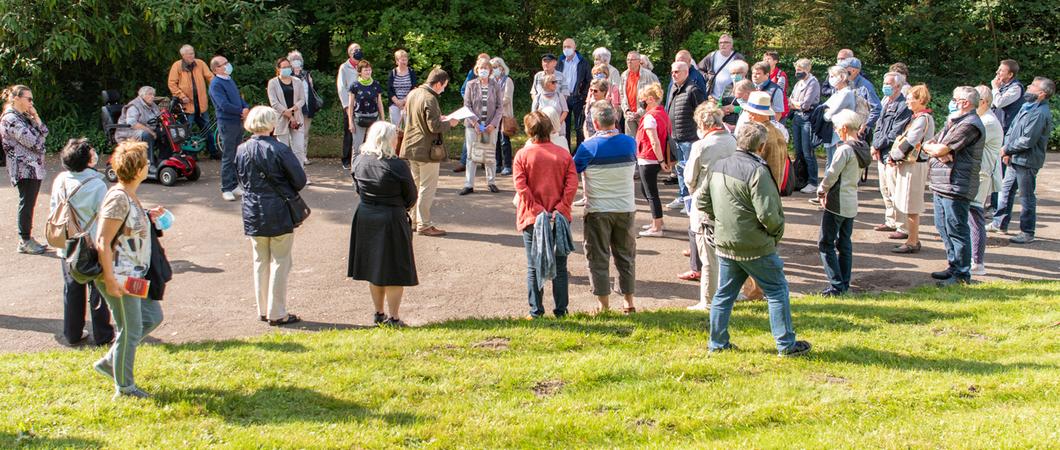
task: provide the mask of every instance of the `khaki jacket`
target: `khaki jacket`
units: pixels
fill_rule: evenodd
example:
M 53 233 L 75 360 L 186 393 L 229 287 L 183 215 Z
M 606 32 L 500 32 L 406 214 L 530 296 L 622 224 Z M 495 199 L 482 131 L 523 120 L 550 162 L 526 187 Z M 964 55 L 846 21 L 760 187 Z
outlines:
M 425 162 L 441 162 L 430 160 L 430 150 L 435 141 L 442 140 L 442 135 L 451 129 L 449 122 L 443 120 L 437 93 L 425 84 L 412 90 L 406 98 L 406 121 L 402 146 L 401 157 L 410 161 Z
M 293 121 L 304 125 L 305 121 L 302 111 L 302 107 L 305 103 L 305 89 L 300 79 L 292 76 L 293 100 L 295 105 L 287 105 L 283 92 L 279 78 L 275 77 L 268 82 L 267 91 L 269 102 L 271 107 L 281 114 L 277 121 L 276 127 L 274 131 L 274 135 L 282 135 L 291 133 L 289 127 L 292 120 L 287 118 L 282 115 L 283 111 L 293 107 L 297 108 L 293 116 Z
M 182 60 L 177 60 L 171 67 L 168 77 L 168 86 L 172 96 L 179 98 L 188 97 L 189 102 L 182 102 L 182 106 L 185 112 L 190 114 L 195 112 L 194 104 L 193 85 L 198 94 L 199 108 L 200 112 L 208 112 L 209 104 L 208 86 L 214 75 L 209 69 L 208 65 L 202 59 L 195 59 L 195 66 L 191 72 L 184 70 Z

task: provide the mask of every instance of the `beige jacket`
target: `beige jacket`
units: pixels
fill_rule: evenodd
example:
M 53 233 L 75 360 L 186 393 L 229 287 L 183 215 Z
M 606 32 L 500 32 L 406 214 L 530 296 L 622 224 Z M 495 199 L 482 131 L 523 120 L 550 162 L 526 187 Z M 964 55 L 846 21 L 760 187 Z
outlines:
M 450 122 L 440 120 L 442 115 L 437 93 L 425 84 L 412 90 L 406 98 L 406 118 L 402 145 L 401 158 L 419 162 L 440 162 L 440 160 L 430 160 L 430 151 L 434 141 L 442 141 L 442 135 L 451 129 Z
M 300 79 L 291 76 L 293 92 L 294 105 L 287 105 L 280 82 L 279 77 L 272 78 L 268 83 L 267 91 L 270 104 L 277 112 L 281 113 L 274 131 L 275 135 L 291 134 L 290 126 L 292 119 L 288 119 L 282 115 L 282 112 L 292 107 L 296 108 L 293 117 L 293 121 L 304 126 L 305 120 L 302 113 L 302 107 L 305 103 L 305 89 Z
M 182 106 L 185 112 L 189 114 L 194 113 L 194 104 L 193 85 L 198 94 L 200 112 L 208 112 L 209 102 L 208 86 L 214 75 L 204 61 L 200 59 L 195 59 L 195 66 L 191 72 L 184 70 L 182 59 L 174 62 L 169 72 L 167 83 L 172 96 L 179 98 L 188 97 L 189 102 L 182 102 Z

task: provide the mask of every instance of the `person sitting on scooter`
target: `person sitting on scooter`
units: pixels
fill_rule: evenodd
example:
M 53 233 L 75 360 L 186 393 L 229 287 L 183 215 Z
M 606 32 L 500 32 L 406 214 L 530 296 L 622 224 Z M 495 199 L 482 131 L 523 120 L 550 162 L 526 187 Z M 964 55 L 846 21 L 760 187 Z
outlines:
M 149 123 L 153 119 L 161 115 L 161 110 L 155 103 L 155 88 L 148 86 L 143 86 L 138 91 L 138 96 L 123 107 L 118 123 L 122 125 L 127 125 L 131 128 L 119 128 L 115 133 L 115 140 L 119 142 L 127 140 L 139 140 L 147 143 L 149 154 L 153 156 L 157 134 L 155 126 Z

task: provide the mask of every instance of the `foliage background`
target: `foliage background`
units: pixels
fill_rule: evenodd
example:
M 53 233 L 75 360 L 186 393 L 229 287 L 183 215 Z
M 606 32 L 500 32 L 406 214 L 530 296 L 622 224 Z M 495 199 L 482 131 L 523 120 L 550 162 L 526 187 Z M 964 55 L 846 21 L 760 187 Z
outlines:
M 295 48 L 303 52 L 323 97 L 335 111 L 333 75 L 350 42 L 359 42 L 379 74 L 390 68 L 392 50 L 403 47 L 411 53 L 413 67 L 422 74 L 437 64 L 458 78 L 469 69 L 476 54 L 483 51 L 506 58 L 523 94 L 543 52 L 558 50 L 562 37 L 575 36 L 584 55 L 601 45 L 611 48 L 620 67 L 625 50 L 638 49 L 657 63 L 656 73 L 666 74 L 664 65 L 678 49 L 688 48 L 698 60 L 715 47 L 718 34 L 732 32 L 738 49 L 754 59 L 767 49 L 778 50 L 786 67 L 801 56 L 816 60 L 815 72 L 821 73 L 840 47 L 850 47 L 866 64 L 866 74 L 877 83 L 888 65 L 899 60 L 911 66 L 912 82 L 927 82 L 940 101 L 956 84 L 988 83 L 1000 59 L 1015 58 L 1022 65 L 1021 78 L 1028 83 L 1035 74 L 1057 79 L 1060 65 L 1060 28 L 1052 1 L 1002 0 L 658 0 L 497 0 L 487 3 L 468 0 L 391 1 L 351 4 L 334 0 L 0 0 L 0 83 L 22 83 L 34 89 L 39 108 L 58 139 L 51 139 L 52 146 L 77 133 L 98 138 L 99 91 L 118 88 L 130 98 L 141 84 L 165 89 L 165 78 L 181 44 L 192 43 L 201 59 L 223 53 L 237 66 L 234 76 L 250 103 L 263 102 L 274 59 Z M 338 133 L 337 113 L 324 112 L 314 134 Z M 1053 146 L 1060 145 L 1060 129 L 1054 131 Z

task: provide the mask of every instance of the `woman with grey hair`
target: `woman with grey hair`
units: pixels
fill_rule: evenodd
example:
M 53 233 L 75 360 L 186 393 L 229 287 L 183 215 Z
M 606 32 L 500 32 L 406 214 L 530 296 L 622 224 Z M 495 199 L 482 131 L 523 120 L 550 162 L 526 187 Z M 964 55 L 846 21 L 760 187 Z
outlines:
M 818 169 L 815 148 L 811 145 L 812 135 L 810 116 L 820 101 L 820 84 L 813 74 L 811 61 L 805 57 L 795 62 L 795 75 L 796 83 L 789 98 L 789 106 L 792 113 L 792 137 L 796 154 L 801 156 L 806 164 L 808 176 L 807 183 L 801 192 L 808 194 L 815 194 L 818 183 Z
M 855 110 L 856 106 L 856 95 L 850 86 L 848 79 L 849 75 L 846 68 L 838 66 L 831 66 L 828 70 L 828 80 L 829 84 L 834 90 L 832 95 L 824 104 L 826 108 L 824 115 L 825 120 L 831 122 L 832 117 L 842 111 L 847 110 Z M 839 137 L 837 133 L 833 132 L 832 140 L 826 144 L 826 168 L 830 163 L 834 152 L 839 141 Z M 817 197 L 811 199 L 811 202 L 816 203 Z
M 249 111 L 243 128 L 253 135 L 238 147 L 235 161 L 238 183 L 245 193 L 242 197 L 242 214 L 245 234 L 251 238 L 253 253 L 254 283 L 259 319 L 274 326 L 296 323 L 302 319 L 286 310 L 287 283 L 292 264 L 293 233 L 296 226 L 290 213 L 286 199 L 296 197 L 306 184 L 307 179 L 300 162 L 289 147 L 272 135 L 281 114 L 269 106 L 256 106 Z
M 599 47 L 593 51 L 594 65 L 602 64 L 606 65 L 608 70 L 607 77 L 612 86 L 621 86 L 622 81 L 621 72 L 611 64 L 612 53 L 607 48 L 603 47 Z
M 292 75 L 302 81 L 303 87 L 303 96 L 306 101 L 302 108 L 302 113 L 304 120 L 303 126 L 304 130 L 306 148 L 308 148 L 308 142 L 312 122 L 315 115 L 323 106 L 318 100 L 320 97 L 315 88 L 314 82 L 310 71 L 303 66 L 305 66 L 304 57 L 298 50 L 293 50 L 286 56 L 291 65 Z M 304 161 L 304 165 L 310 165 L 311 163 L 306 154 Z
M 417 202 L 417 189 L 408 164 L 396 157 L 397 127 L 391 123 L 380 121 L 372 125 L 368 132 L 366 141 L 351 167 L 354 184 L 361 200 L 353 217 L 348 262 L 348 276 L 356 280 L 368 281 L 375 309 L 374 323 L 378 325 L 406 326 L 399 316 L 399 308 L 405 286 L 416 286 L 418 282 L 412 243 L 411 221 L 408 212 Z
M 162 113 L 155 101 L 156 90 L 150 86 L 144 86 L 138 89 L 137 96 L 123 107 L 117 124 L 129 126 L 125 128 L 118 128 L 115 132 L 115 140 L 119 142 L 132 139 L 143 141 L 148 144 L 148 151 L 153 153 L 157 136 L 156 127 L 148 123 Z
M 709 175 L 713 163 L 732 155 L 736 150 L 736 140 L 727 130 L 723 121 L 724 111 L 714 102 L 704 102 L 696 108 L 693 116 L 699 133 L 703 138 L 693 143 L 684 171 L 684 181 L 694 200 L 703 193 L 702 185 Z M 697 208 L 689 208 L 689 253 L 691 270 L 700 273 L 700 298 L 698 303 L 688 308 L 692 310 L 707 310 L 716 291 L 719 275 L 715 251 L 709 240 L 710 236 L 708 229 L 709 223 L 705 214 Z M 702 274 L 704 265 L 707 270 L 707 277 Z
M 489 61 L 492 68 L 491 77 L 496 83 L 502 94 L 502 120 L 515 120 L 513 103 L 515 82 L 509 76 L 509 68 L 503 58 L 495 57 Z M 503 127 L 499 127 L 496 152 L 496 166 L 499 173 L 506 176 L 512 174 L 512 150 L 510 137 L 503 132 Z

